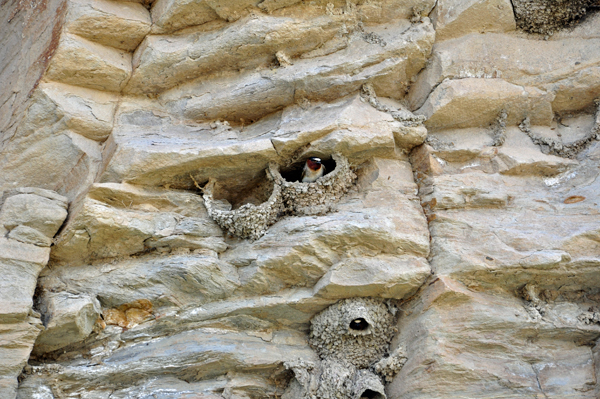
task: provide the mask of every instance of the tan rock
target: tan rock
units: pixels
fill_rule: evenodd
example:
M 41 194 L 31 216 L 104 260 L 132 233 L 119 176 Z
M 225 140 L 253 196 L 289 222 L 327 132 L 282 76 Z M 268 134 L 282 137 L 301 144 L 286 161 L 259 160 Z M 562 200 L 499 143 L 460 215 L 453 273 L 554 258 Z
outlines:
M 391 397 L 411 396 L 417 398 L 425 398 L 433 395 L 478 397 L 483 392 L 508 398 L 526 397 L 530 395 L 590 398 L 594 397 L 594 370 L 591 360 L 592 354 L 590 349 L 576 344 L 569 338 L 569 334 L 577 334 L 584 341 L 590 340 L 598 326 L 585 326 L 577 322 L 577 314 L 582 311 L 581 306 L 564 303 L 560 306 L 547 308 L 547 317 L 533 318 L 526 307 L 526 302 L 509 294 L 494 294 L 471 291 L 451 280 L 440 278 L 426 288 L 421 298 L 408 308 L 398 327 L 400 332 L 395 344 L 407 349 L 408 361 L 386 390 Z M 558 334 L 551 315 L 560 312 L 564 318 Z M 531 331 L 535 331 L 536 339 L 531 342 Z M 433 386 L 432 381 L 444 381 Z M 424 374 L 416 370 L 428 370 Z M 564 325 L 566 318 L 572 319 Z
M 69 11 L 66 23 L 66 27 L 69 32 L 106 46 L 128 51 L 133 51 L 150 31 L 151 21 L 148 10 L 142 4 L 127 2 L 119 2 L 108 0 L 74 0 L 69 3 Z
M 516 30 L 516 25 L 511 2 L 506 0 L 464 0 L 460 1 L 452 0 L 444 0 L 437 2 L 430 16 L 435 27 L 436 31 L 436 38 L 437 42 L 449 39 L 456 38 L 472 33 L 505 32 Z
M 567 38 L 562 40 L 542 41 L 491 33 L 483 35 L 474 34 L 458 39 L 438 43 L 435 47 L 430 65 L 419 76 L 416 82 L 411 88 L 409 99 L 412 109 L 419 108 L 436 86 L 446 79 L 485 78 L 501 78 L 510 83 L 521 86 L 530 86 L 553 93 L 556 96 L 552 105 L 555 112 L 572 111 L 580 110 L 592 105 L 593 100 L 600 95 L 600 88 L 597 77 L 600 64 L 600 40 Z
M 45 321 L 45 330 L 38 336 L 35 346 L 35 352 L 39 354 L 56 350 L 64 347 L 68 345 L 82 341 L 91 333 L 95 323 L 100 313 L 100 305 L 96 298 L 85 295 L 75 295 L 64 292 L 58 293 L 48 293 L 43 296 L 40 307 Z
M 32 186 L 56 191 L 72 199 L 80 192 L 86 190 L 86 186 L 92 182 L 97 172 L 101 155 L 99 144 L 69 130 L 65 122 L 82 127 L 80 116 L 72 113 L 66 118 L 58 104 L 41 90 L 36 90 L 33 94 L 32 103 L 14 135 L 8 138 L 4 144 L 0 161 L 1 172 L 0 177 L 0 188 L 4 190 L 16 189 L 21 186 Z M 85 126 L 93 128 L 99 124 L 94 122 Z
M 16 397 L 18 383 L 17 379 L 28 360 L 35 340 L 43 327 L 38 318 L 33 317 L 29 317 L 25 320 L 17 323 L 0 323 L 0 355 L 2 359 L 0 366 L 0 393 L 3 398 L 11 399 Z
M 394 137 L 391 130 L 395 127 L 394 120 L 389 114 L 378 111 L 355 95 L 329 104 L 325 103 L 315 104 L 305 109 L 299 106 L 292 106 L 285 109 L 281 116 L 278 128 L 274 133 L 271 140 L 279 156 L 285 159 L 294 156 L 301 158 L 305 155 L 298 150 L 308 145 L 306 152 L 328 157 L 334 153 L 339 153 L 347 157 L 350 162 L 357 164 L 373 156 L 378 157 L 394 157 Z
M 506 110 L 508 115 L 507 123 L 512 124 L 520 123 L 524 119 L 529 116 L 534 124 L 549 126 L 553 118 L 551 103 L 553 95 L 532 87 L 524 87 L 511 84 L 502 79 L 488 79 L 467 78 L 455 80 L 449 80 L 442 83 L 432 92 L 423 105 L 414 113 L 428 117 L 425 126 L 432 130 L 486 126 L 493 124 L 501 110 Z
M 332 101 L 357 91 L 365 83 L 371 82 L 378 95 L 384 97 L 403 98 L 409 81 L 424 65 L 434 39 L 434 33 L 431 23 L 427 21 L 410 26 L 407 20 L 394 24 L 380 26 L 372 32 L 386 42 L 386 46 L 369 43 L 363 40 L 353 40 L 347 48 L 323 57 L 297 60 L 291 67 L 243 73 L 233 81 L 230 77 L 219 77 L 199 80 L 168 91 L 161 96 L 161 100 L 171 112 L 186 119 L 201 120 L 220 118 L 231 120 L 256 120 L 295 102 L 312 101 Z
M 47 97 L 57 105 L 57 112 L 62 114 L 67 128 L 83 136 L 93 140 L 104 141 L 112 131 L 113 119 L 117 104 L 117 97 L 105 92 L 87 89 L 55 83 L 41 83 L 40 88 Z
M 332 266 L 329 270 L 318 282 L 314 287 L 315 295 L 330 298 L 339 299 L 353 297 L 363 297 L 368 296 L 401 299 L 412 295 L 425 281 L 431 273 L 429 265 L 424 258 L 380 256 L 372 258 L 354 258 L 344 260 Z
M 100 182 L 125 182 L 156 186 L 160 185 L 180 188 L 195 189 L 194 179 L 202 185 L 210 178 L 230 180 L 230 186 L 243 188 L 253 181 L 264 178 L 264 171 L 270 162 L 277 160 L 277 154 L 269 138 L 263 136 L 265 132 L 260 130 L 253 133 L 247 134 L 231 128 L 226 124 L 181 124 L 175 119 L 135 107 L 131 109 L 123 108 L 119 116 L 120 122 L 115 128 L 112 135 L 105 148 L 105 158 L 108 164 L 100 178 Z M 152 136 L 153 140 L 140 140 L 137 134 L 141 131 L 145 131 L 147 136 Z M 198 145 L 199 141 L 203 142 L 202 146 Z
M 93 89 L 117 92 L 121 91 L 131 76 L 131 55 L 121 50 L 104 46 L 70 34 L 63 34 L 55 54 L 45 75 L 45 79 Z
M 8 197 L 5 201 L 0 212 L 0 222 L 6 229 L 10 230 L 20 225 L 30 227 L 40 232 L 49 238 L 54 237 L 67 215 L 66 206 L 62 203 L 32 194 L 18 194 Z
M 219 19 L 219 17 L 215 10 L 208 5 L 206 1 L 158 0 L 153 3 L 151 11 L 153 24 L 152 29 L 153 34 L 169 33 L 190 26 L 201 25 L 211 21 Z
M 60 266 L 44 272 L 40 280 L 45 289 L 59 292 L 65 289 L 85 295 L 98 297 L 106 308 L 103 312 L 105 324 L 113 324 L 129 328 L 147 318 L 160 308 L 186 306 L 190 304 L 198 306 L 223 299 L 231 295 L 240 283 L 235 268 L 211 255 L 187 251 L 165 256 L 157 254 L 91 264 L 69 265 Z M 143 312 L 130 312 L 131 309 L 138 309 Z
M 344 22 L 342 18 L 323 17 L 309 21 L 286 18 L 260 17 L 262 18 L 247 18 L 217 31 L 173 36 L 148 36 L 135 53 L 133 59 L 134 72 L 124 91 L 131 93 L 157 93 L 193 79 L 216 72 L 243 69 L 252 69 L 272 63 L 277 52 L 283 49 L 288 57 L 294 57 L 313 49 L 332 37 Z
M 72 215 L 62 232 L 57 238 L 52 255 L 54 260 L 67 262 L 80 261 L 90 258 L 100 258 L 130 255 L 144 251 L 150 247 L 160 247 L 147 241 L 179 236 L 190 237 L 180 246 L 194 249 L 203 248 L 221 252 L 226 248 L 222 238 L 222 233 L 218 226 L 208 218 L 203 203 L 202 197 L 193 194 L 181 192 L 168 192 L 158 189 L 146 191 L 125 186 L 122 191 L 118 185 L 96 185 L 82 201 L 73 207 Z M 113 241 L 119 236 L 118 245 Z M 108 202 L 104 202 L 104 195 L 108 197 Z

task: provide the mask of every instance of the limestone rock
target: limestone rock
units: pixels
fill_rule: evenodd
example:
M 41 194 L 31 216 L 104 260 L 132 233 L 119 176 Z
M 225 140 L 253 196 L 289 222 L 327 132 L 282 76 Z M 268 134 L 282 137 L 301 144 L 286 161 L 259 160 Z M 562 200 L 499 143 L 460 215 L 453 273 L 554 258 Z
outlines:
M 118 2 L 107 0 L 77 0 L 69 2 L 69 13 L 66 23 L 66 27 L 69 32 L 106 46 L 115 47 L 122 50 L 133 51 L 150 31 L 151 23 L 149 12 L 143 5 L 129 2 Z
M 400 299 L 410 296 L 423 284 L 431 272 L 429 266 L 423 258 L 404 256 L 381 256 L 372 258 L 363 257 L 344 260 L 332 266 L 329 270 L 317 283 L 314 288 L 316 295 L 328 298 L 341 298 L 371 296 Z
M 521 300 L 509 295 L 501 295 L 472 291 L 452 280 L 440 278 L 426 288 L 421 300 L 405 312 L 406 316 L 398 325 L 400 333 L 394 344 L 408 349 L 408 361 L 388 388 L 388 394 L 393 397 L 408 395 L 424 398 L 433 395 L 468 395 L 477 398 L 483 390 L 486 396 L 490 394 L 514 398 L 535 394 L 546 396 L 594 398 L 594 373 L 591 361 L 592 354 L 589 347 L 577 345 L 567 337 L 573 332 L 588 342 L 594 334 L 592 330 L 575 323 L 561 327 L 562 334 L 557 334 L 551 321 L 532 319 Z M 431 378 L 441 378 L 446 381 L 443 385 L 431 386 Z M 428 369 L 427 376 L 415 376 L 414 371 Z M 524 343 L 531 338 L 531 331 L 535 331 L 536 341 Z M 488 348 L 483 356 L 477 348 L 482 346 Z
M 173 240 L 179 238 L 181 247 L 195 249 L 204 248 L 219 252 L 226 248 L 220 229 L 209 219 L 200 196 L 183 192 L 167 192 L 163 189 L 151 189 L 147 190 L 131 188 L 114 184 L 102 184 L 96 186 L 78 203 L 73 206 L 72 215 L 62 232 L 56 239 L 56 247 L 52 254 L 53 259 L 57 261 L 82 261 L 88 259 L 112 257 L 136 254 L 151 248 L 166 247 L 171 243 L 172 247 L 179 247 Z M 106 245 L 119 236 L 119 245 Z
M 197 306 L 228 297 L 240 285 L 235 268 L 213 257 L 199 253 L 174 254 L 169 257 L 149 256 L 78 266 L 64 266 L 43 274 L 42 281 L 46 289 L 59 291 L 67 288 L 71 291 L 98 298 L 105 308 L 116 308 L 124 304 L 140 300 L 150 301 L 155 308 L 193 303 Z M 126 281 L 128 288 L 122 288 Z
M 427 21 L 409 27 L 407 21 L 372 30 L 386 42 L 386 46 L 368 43 L 362 40 L 355 40 L 345 49 L 319 58 L 298 60 L 291 67 L 255 72 L 245 72 L 232 83 L 229 77 L 217 77 L 213 79 L 202 79 L 168 91 L 161 96 L 161 100 L 171 112 L 189 119 L 200 120 L 220 118 L 231 120 L 255 120 L 302 99 L 330 101 L 355 92 L 365 83 L 370 81 L 379 95 L 384 97 L 403 98 L 408 82 L 424 65 L 434 39 L 434 32 L 431 23 Z
M 294 57 L 313 49 L 333 36 L 343 23 L 342 19 L 324 17 L 307 21 L 284 18 L 263 17 L 244 19 L 217 31 L 175 36 L 148 36 L 134 55 L 133 60 L 134 72 L 125 89 L 129 93 L 157 93 L 193 79 L 201 77 L 215 71 L 217 64 L 219 72 L 229 70 L 252 69 L 272 63 L 275 53 L 284 49 L 287 56 Z
M 118 49 L 107 47 L 71 34 L 63 34 L 55 54 L 44 77 L 50 80 L 93 89 L 117 92 L 121 91 L 129 79 L 132 71 L 130 54 Z
M 465 0 L 461 1 L 447 0 L 442 1 L 438 1 L 430 16 L 435 27 L 436 31 L 436 40 L 441 41 L 463 36 L 470 33 L 505 32 L 511 31 L 516 29 L 515 19 L 511 2 L 506 0 Z
M 30 227 L 40 232 L 49 238 L 53 238 L 67 216 L 66 205 L 66 198 L 59 202 L 33 194 L 19 194 L 8 197 L 5 201 L 0 212 L 0 222 L 6 229 L 10 230 L 20 225 Z
M 91 333 L 95 323 L 100 313 L 100 305 L 95 297 L 80 295 L 75 295 L 64 292 L 59 293 L 49 293 L 42 299 L 41 308 L 45 322 L 45 330 L 38 336 L 35 346 L 37 354 L 52 351 L 83 340 Z
M 553 95 L 532 87 L 524 87 L 511 84 L 502 79 L 488 79 L 466 78 L 465 79 L 451 80 L 446 81 L 437 86 L 424 103 L 425 104 L 414 113 L 428 117 L 425 126 L 429 129 L 434 130 L 442 128 L 459 128 L 483 126 L 488 126 L 496 119 L 501 110 L 505 109 L 510 117 L 508 123 L 517 124 L 529 115 L 534 119 L 533 124 L 550 125 L 553 117 L 551 103 Z
M 597 77 L 600 64 L 600 41 L 596 39 L 582 39 L 570 37 L 561 40 L 545 41 L 535 40 L 514 36 L 491 33 L 483 35 L 474 34 L 436 44 L 430 64 L 419 76 L 415 84 L 411 88 L 409 99 L 413 109 L 420 108 L 433 89 L 447 79 L 484 78 L 500 78 L 510 83 L 521 86 L 530 86 L 553 93 L 555 97 L 551 106 L 555 112 L 580 110 L 592 105 L 593 100 L 600 95 L 600 88 Z
M 92 140 L 103 141 L 109 136 L 112 130 L 113 122 L 113 117 L 116 109 L 117 101 L 116 97 L 105 92 L 86 89 L 55 83 L 43 83 L 39 86 L 43 92 L 50 100 L 56 104 L 58 113 L 63 115 L 66 128 Z
M 5 139 L 0 160 L 0 166 L 3 172 L 0 176 L 0 186 L 3 190 L 14 189 L 23 186 L 33 186 L 56 191 L 72 199 L 85 189 L 93 180 L 98 169 L 101 156 L 100 145 L 96 142 L 71 131 L 67 125 L 77 129 L 84 130 L 93 137 L 107 134 L 108 126 L 86 112 L 80 114 L 81 106 L 90 108 L 98 113 L 98 117 L 103 119 L 103 107 L 85 101 L 75 109 L 67 103 L 63 106 L 53 99 L 63 97 L 52 90 L 48 93 L 39 89 L 33 92 L 31 103 L 24 117 L 13 135 Z M 75 103 L 80 101 L 72 97 Z

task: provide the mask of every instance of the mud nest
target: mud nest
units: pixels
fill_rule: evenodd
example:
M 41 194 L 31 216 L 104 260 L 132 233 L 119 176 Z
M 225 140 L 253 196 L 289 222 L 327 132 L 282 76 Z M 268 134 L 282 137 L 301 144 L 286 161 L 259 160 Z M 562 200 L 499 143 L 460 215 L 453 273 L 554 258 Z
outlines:
M 355 182 L 357 178 L 356 174 L 352 171 L 346 158 L 340 155 L 332 155 L 336 165 L 334 170 L 312 183 L 290 182 L 284 179 L 280 173 L 277 165 L 271 164 L 266 172 L 267 177 L 272 183 L 272 192 L 268 199 L 260 205 L 248 204 L 243 205 L 237 209 L 232 210 L 230 205 L 220 200 L 215 200 L 213 194 L 216 182 L 211 178 L 203 189 L 203 196 L 209 216 L 223 229 L 232 235 L 242 238 L 258 239 L 264 235 L 269 227 L 285 214 L 300 215 L 310 215 L 323 214 L 329 212 L 334 204 L 339 201 Z
M 582 18 L 587 14 L 596 10 L 600 7 L 598 0 L 512 0 L 515 15 L 518 28 L 530 33 L 551 34 L 561 29 L 571 26 Z
M 280 185 L 274 183 L 272 192 L 268 200 L 259 205 L 246 204 L 235 210 L 224 209 L 221 201 L 214 200 L 213 196 L 213 192 L 215 181 L 211 178 L 207 185 L 203 188 L 204 192 L 203 194 L 204 202 L 210 217 L 223 229 L 235 236 L 243 238 L 257 239 L 264 235 L 270 225 L 275 223 L 284 210 Z M 267 176 L 271 181 L 272 178 L 267 172 Z
M 341 199 L 354 184 L 357 178 L 356 174 L 351 169 L 347 159 L 339 154 L 333 154 L 332 157 L 335 162 L 335 169 L 312 183 L 292 182 L 285 180 L 281 175 L 277 166 L 274 164 L 269 165 L 269 171 L 276 183 L 280 185 L 283 202 L 287 212 L 294 215 L 312 215 L 323 214 L 331 211 L 333 205 Z
M 340 301 L 321 312 L 312 319 L 309 343 L 322 359 L 328 358 L 350 363 L 358 368 L 364 368 L 369 366 L 382 358 L 388 351 L 390 343 L 396 331 L 394 315 L 383 301 L 370 298 L 354 298 Z

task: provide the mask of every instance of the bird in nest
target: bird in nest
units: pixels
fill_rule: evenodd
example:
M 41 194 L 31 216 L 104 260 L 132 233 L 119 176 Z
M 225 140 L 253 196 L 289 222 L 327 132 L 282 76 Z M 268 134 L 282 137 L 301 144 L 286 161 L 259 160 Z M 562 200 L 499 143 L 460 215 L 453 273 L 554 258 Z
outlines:
M 314 182 L 321 177 L 322 177 L 325 171 L 325 167 L 322 163 L 321 159 L 317 157 L 309 157 L 306 161 L 303 171 L 301 181 L 311 183 L 309 182 Z

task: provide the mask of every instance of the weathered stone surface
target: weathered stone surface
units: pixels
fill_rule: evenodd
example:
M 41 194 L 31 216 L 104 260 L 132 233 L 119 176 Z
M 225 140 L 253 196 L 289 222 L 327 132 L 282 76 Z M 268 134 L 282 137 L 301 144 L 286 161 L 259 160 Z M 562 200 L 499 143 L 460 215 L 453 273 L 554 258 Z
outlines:
M 329 298 L 338 298 L 370 296 L 401 299 L 414 293 L 423 283 L 431 273 L 429 265 L 423 258 L 405 257 L 380 257 L 373 258 L 355 258 L 342 261 L 332 266 L 326 274 L 315 285 L 315 294 Z
M 113 154 L 100 180 L 108 182 L 125 181 L 138 184 L 163 185 L 185 188 L 194 188 L 194 180 L 203 184 L 211 177 L 232 192 L 246 189 L 250 181 L 265 180 L 265 170 L 271 161 L 286 165 L 292 160 L 317 155 L 326 159 L 336 152 L 345 155 L 354 166 L 374 156 L 385 157 L 395 157 L 395 137 L 402 129 L 391 115 L 376 110 L 357 96 L 350 96 L 331 103 L 314 103 L 308 107 L 292 106 L 279 113 L 265 118 L 248 127 L 232 126 L 225 123 L 183 124 L 173 117 L 164 115 L 159 110 L 145 110 L 143 104 L 135 103 L 121 109 L 118 123 L 105 150 L 105 158 Z M 409 148 L 423 141 L 424 136 L 410 132 L 397 141 L 405 148 Z M 205 144 L 200 147 L 195 145 L 201 137 Z
M 422 398 L 442 395 L 446 397 L 463 396 L 483 398 L 493 395 L 509 398 L 536 397 L 593 398 L 595 381 L 592 354 L 590 347 L 573 342 L 572 337 L 577 336 L 579 342 L 594 342 L 598 326 L 586 326 L 577 320 L 577 314 L 582 311 L 582 305 L 557 302 L 553 309 L 549 308 L 545 317 L 535 318 L 527 310 L 525 301 L 509 295 L 501 295 L 472 291 L 452 280 L 440 278 L 428 286 L 421 299 L 408 309 L 398 325 L 400 332 L 395 344 L 408 349 L 408 361 L 388 389 L 388 394 L 393 397 L 408 396 Z M 564 319 L 559 328 L 549 316 L 555 312 Z M 432 386 L 431 380 L 444 380 L 443 384 Z
M 0 212 L 0 222 L 8 231 L 20 225 L 30 227 L 39 231 L 47 237 L 52 239 L 62 224 L 67 215 L 66 206 L 66 198 L 62 198 L 64 202 L 59 202 L 32 194 L 19 194 L 8 197 L 5 201 Z
M 57 293 L 47 293 L 41 300 L 40 309 L 43 313 L 45 329 L 38 337 L 35 345 L 36 353 L 42 353 L 52 351 L 83 340 L 91 333 L 95 323 L 100 313 L 100 305 L 95 297 L 82 295 L 75 295 L 64 292 Z
M 116 97 L 105 92 L 92 90 L 56 83 L 41 83 L 40 88 L 46 97 L 56 105 L 56 112 L 63 117 L 63 121 L 68 129 L 92 140 L 103 141 L 109 136 L 112 130 L 114 113 L 116 109 L 117 101 Z
M 338 0 L 330 1 L 320 0 L 307 3 L 296 0 L 263 0 L 209 1 L 205 0 L 193 2 L 189 1 L 157 0 L 152 6 L 153 33 L 158 34 L 171 32 L 191 26 L 202 25 L 212 21 L 220 20 L 235 21 L 247 15 L 255 15 L 261 11 L 278 15 L 315 18 L 325 15 L 346 15 L 354 19 L 362 21 L 367 25 L 371 25 L 412 18 L 415 14 L 424 16 L 428 15 L 435 3 L 431 0 L 425 1 L 410 1 L 384 0 L 376 2 L 364 2 L 348 3 Z
M 317 355 L 306 345 L 265 342 L 260 338 L 248 336 L 240 333 L 189 331 L 126 348 L 104 359 L 103 364 L 90 367 L 79 365 L 75 362 L 62 366 L 55 372 L 50 371 L 49 378 L 68 379 L 71 389 L 85 388 L 90 380 L 100 382 L 108 378 L 114 381 L 114 388 L 128 386 L 160 376 L 164 378 L 166 369 L 170 377 L 193 382 L 213 378 L 231 371 L 243 372 L 258 368 L 266 375 L 282 378 L 281 374 L 283 362 L 299 358 L 313 360 Z M 44 371 L 43 366 L 40 371 Z M 194 366 L 190 367 L 191 362 Z
M 287 18 L 257 17 L 241 20 L 220 30 L 180 36 L 148 36 L 135 53 L 133 59 L 133 74 L 124 91 L 130 93 L 157 93 L 187 81 L 215 72 L 243 69 L 252 69 L 272 63 L 277 52 L 284 51 L 286 56 L 294 58 L 302 53 L 312 50 L 335 35 L 345 20 L 341 18 L 329 17 L 307 20 L 298 20 Z
M 129 79 L 132 71 L 130 54 L 118 49 L 107 47 L 90 41 L 71 34 L 63 34 L 55 54 L 45 74 L 45 79 L 88 88 L 116 92 L 121 91 Z
M 143 5 L 129 2 L 118 2 L 107 0 L 74 0 L 69 3 L 69 12 L 66 23 L 66 27 L 69 32 L 106 46 L 115 47 L 122 50 L 133 51 L 150 31 L 151 23 L 149 12 Z
M 115 308 L 123 304 L 139 300 L 149 300 L 155 307 L 176 306 L 192 303 L 198 305 L 226 298 L 232 294 L 239 284 L 237 273 L 235 268 L 213 256 L 200 253 L 187 252 L 189 253 L 175 253 L 167 257 L 155 255 L 116 261 L 77 266 L 66 266 L 56 267 L 42 275 L 41 280 L 45 288 L 51 291 L 68 290 L 98 298 L 104 308 Z M 128 283 L 123 288 L 124 282 Z
M 365 83 L 371 82 L 378 95 L 385 97 L 403 98 L 408 82 L 424 65 L 425 59 L 429 54 L 434 37 L 434 32 L 431 24 L 427 18 L 424 23 L 419 23 L 409 27 L 408 22 L 402 22 L 392 25 L 375 27 L 372 33 L 382 38 L 386 45 L 372 44 L 360 39 L 352 41 L 347 48 L 323 57 L 297 60 L 289 67 L 257 72 L 244 72 L 232 82 L 230 77 L 221 77 L 193 82 L 166 92 L 161 97 L 161 101 L 174 113 L 189 119 L 199 120 L 221 118 L 229 120 L 254 120 L 301 100 L 319 101 L 331 101 L 356 91 Z
M 535 40 L 514 36 L 490 33 L 483 35 L 474 34 L 436 44 L 430 64 L 419 76 L 416 83 L 411 88 L 409 99 L 413 109 L 419 108 L 434 89 L 446 79 L 485 78 L 500 78 L 515 85 L 536 87 L 554 94 L 552 106 L 555 112 L 574 111 L 583 109 L 591 105 L 594 99 L 600 95 L 600 86 L 597 78 L 600 66 L 600 39 L 591 39 L 567 38 L 560 40 L 545 41 Z
M 472 33 L 503 32 L 511 31 L 516 29 L 516 25 L 511 2 L 507 0 L 443 0 L 437 2 L 430 16 L 435 27 L 436 31 L 436 42 L 463 36 Z
M 42 328 L 41 323 L 38 318 L 33 317 L 29 317 L 23 321 L 16 323 L 0 323 L 0 356 L 2 359 L 0 366 L 0 375 L 2 375 L 0 382 L 0 393 L 4 399 L 14 398 L 16 394 L 18 383 L 17 378 L 26 364 L 36 338 Z
M 126 185 L 108 184 L 100 184 L 94 186 L 85 198 L 73 207 L 72 214 L 60 235 L 56 238 L 56 245 L 51 257 L 56 261 L 67 262 L 80 262 L 88 259 L 114 257 L 136 254 L 154 248 L 169 247 L 173 248 L 206 249 L 222 253 L 227 247 L 223 241 L 221 229 L 208 217 L 201 196 L 189 193 L 172 191 L 161 189 L 140 189 Z M 113 243 L 116 238 L 120 244 Z
M 3 86 L 0 92 L 0 151 L 4 148 L 5 144 L 14 134 L 24 116 L 25 112 L 32 102 L 30 96 L 40 80 L 56 48 L 65 17 L 67 5 L 65 0 L 49 0 L 44 2 L 44 6 L 37 7 L 35 2 L 3 2 L 0 6 L 0 40 L 3 44 L 0 49 L 0 80 Z
M 582 22 L 567 20 L 582 14 L 557 3 L 527 17 L 547 23 L 554 9 L 559 26 L 571 26 L 546 36 L 515 31 L 510 2 L 503 0 L 349 0 L 166 0 L 129 2 L 104 0 L 12 1 L 0 5 L 0 124 L 0 307 L 0 390 L 0 398 L 79 399 L 144 398 L 299 399 L 305 393 L 323 397 L 452 398 L 590 398 L 598 396 L 600 317 L 599 172 L 600 113 L 593 115 L 598 91 L 598 15 L 593 7 Z M 364 358 L 365 351 L 355 347 L 335 359 L 318 360 L 307 341 L 312 317 L 341 300 L 359 304 L 355 297 L 371 297 L 396 315 L 399 329 L 385 327 L 386 345 L 394 334 L 393 347 L 378 347 L 379 360 L 368 356 L 369 370 L 342 361 Z M 279 207 L 263 237 L 252 240 L 229 236 L 210 219 L 203 203 L 212 178 L 212 206 L 233 211 L 263 203 L 274 193 L 266 170 L 276 170 L 286 183 L 285 211 Z M 327 189 L 336 172 L 311 183 L 294 183 L 309 156 L 320 156 L 330 171 L 350 160 L 342 175 L 352 177 L 342 191 Z M 344 334 L 362 322 L 354 317 L 336 331 Z M 52 238 L 69 203 L 69 221 Z M 12 202 L 33 197 L 33 211 Z
M 437 86 L 424 103 L 415 113 L 427 117 L 425 125 L 428 129 L 478 127 L 488 126 L 494 121 L 502 110 L 506 110 L 509 117 L 507 123 L 517 124 L 530 115 L 533 124 L 550 125 L 553 117 L 551 102 L 554 96 L 536 88 L 519 86 L 511 84 L 502 79 L 488 79 L 466 78 L 464 79 L 448 80 Z
M 100 125 L 100 130 L 108 128 L 103 124 L 98 124 L 96 120 L 90 121 L 89 114 L 80 115 L 67 105 L 66 110 L 42 90 L 38 89 L 34 93 L 29 107 L 15 134 L 5 144 L 0 155 L 0 166 L 2 170 L 0 177 L 0 186 L 2 190 L 15 189 L 22 186 L 32 186 L 56 191 L 72 199 L 92 182 L 98 169 L 101 156 L 100 147 L 98 143 L 71 131 L 67 125 L 77 128 L 81 128 L 93 135 L 94 130 Z M 94 106 L 93 110 L 99 110 Z

